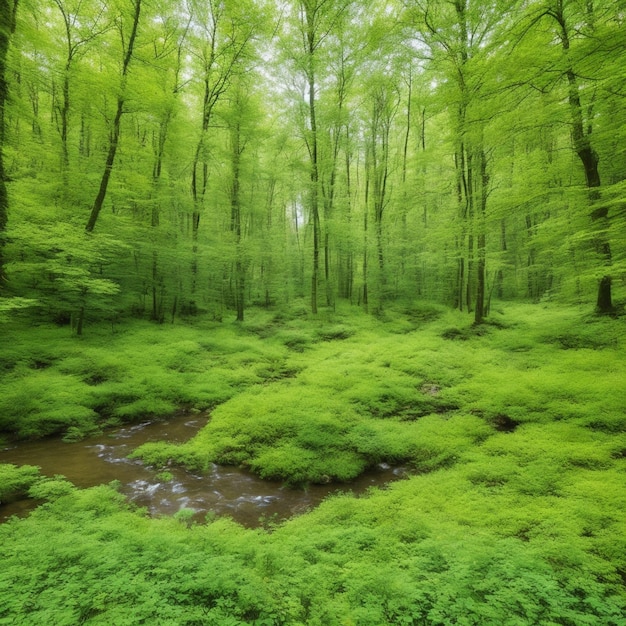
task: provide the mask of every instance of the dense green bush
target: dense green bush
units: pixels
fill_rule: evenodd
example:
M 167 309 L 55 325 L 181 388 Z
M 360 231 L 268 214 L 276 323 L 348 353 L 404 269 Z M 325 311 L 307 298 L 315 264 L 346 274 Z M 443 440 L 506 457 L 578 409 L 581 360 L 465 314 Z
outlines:
M 0 504 L 22 497 L 27 494 L 30 487 L 40 479 L 39 471 L 38 467 L 28 465 L 18 466 L 11 464 L 0 464 Z

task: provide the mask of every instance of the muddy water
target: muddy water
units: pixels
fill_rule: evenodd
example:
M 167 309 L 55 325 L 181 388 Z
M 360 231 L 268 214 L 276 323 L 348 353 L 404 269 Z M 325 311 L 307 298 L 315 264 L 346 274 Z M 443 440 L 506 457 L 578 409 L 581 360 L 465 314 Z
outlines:
M 404 475 L 404 469 L 382 465 L 346 485 L 314 485 L 305 490 L 288 488 L 280 483 L 262 480 L 240 468 L 214 465 L 205 473 L 191 473 L 179 468 L 169 468 L 174 478 L 169 481 L 160 480 L 156 471 L 126 457 L 131 451 L 146 442 L 163 440 L 179 442 L 189 439 L 208 422 L 206 417 L 182 415 L 164 421 L 143 423 L 118 429 L 103 435 L 76 443 L 67 443 L 51 439 L 21 443 L 11 448 L 0 451 L 0 463 L 38 465 L 44 475 L 62 474 L 78 487 L 89 487 L 117 480 L 121 483 L 121 490 L 132 502 L 147 509 L 152 516 L 171 515 L 184 508 L 192 509 L 196 512 L 194 518 L 201 522 L 208 514 L 227 515 L 249 528 L 259 526 L 262 519 L 282 520 L 316 506 L 328 495 L 337 491 L 363 492 L 373 486 L 381 486 Z M 0 522 L 11 516 L 23 514 L 34 507 L 33 500 L 23 500 L 0 507 Z

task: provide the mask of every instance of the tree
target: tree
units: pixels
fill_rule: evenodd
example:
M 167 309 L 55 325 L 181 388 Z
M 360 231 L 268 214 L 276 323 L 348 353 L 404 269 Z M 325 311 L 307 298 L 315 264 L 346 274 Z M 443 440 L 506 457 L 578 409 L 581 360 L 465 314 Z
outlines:
M 231 113 L 228 120 L 230 135 L 231 164 L 230 205 L 231 210 L 230 227 L 235 248 L 234 297 L 236 308 L 236 320 L 240 322 L 244 321 L 246 274 L 247 261 L 243 249 L 245 226 L 242 216 L 243 206 L 241 189 L 242 179 L 242 157 L 247 145 L 247 134 L 245 126 L 249 121 L 250 116 L 246 117 L 246 107 L 249 103 L 246 99 L 246 91 L 251 86 L 243 84 L 240 79 L 235 90 Z
M 559 172 L 559 187 L 567 187 L 566 179 L 572 178 L 571 184 L 585 189 L 578 202 L 569 208 L 569 219 L 576 222 L 575 232 L 565 240 L 582 263 L 570 271 L 578 285 L 581 273 L 585 280 L 592 273 L 597 281 L 596 308 L 599 313 L 612 312 L 612 279 L 614 256 L 611 246 L 611 233 L 615 223 L 610 213 L 611 203 L 604 195 L 603 181 L 607 176 L 615 180 L 621 178 L 616 170 L 614 141 L 620 134 L 618 130 L 624 118 L 619 105 L 615 107 L 620 85 L 615 81 L 615 64 L 624 64 L 624 49 L 614 38 L 620 18 L 618 4 L 601 0 L 585 2 L 553 0 L 547 3 L 533 2 L 521 6 L 516 25 L 511 28 L 511 39 L 509 80 L 520 92 L 533 95 L 532 100 L 537 102 L 537 93 L 541 98 L 541 106 L 549 112 L 542 131 L 558 142 L 566 138 L 581 168 L 578 173 L 567 164 Z M 555 151 L 553 146 L 543 146 L 548 160 L 552 164 Z M 588 247 L 594 249 L 596 260 L 584 258 Z M 567 132 L 558 135 L 554 130 L 560 126 Z M 581 242 L 591 242 L 592 246 L 581 246 Z M 624 170 L 621 162 L 617 169 Z
M 554 0 L 545 13 L 554 19 L 557 25 L 557 33 L 563 53 L 564 63 L 563 69 L 567 82 L 568 101 L 571 124 L 571 134 L 573 146 L 584 170 L 586 185 L 589 191 L 589 202 L 591 206 L 591 220 L 600 224 L 604 231 L 608 226 L 608 207 L 601 203 L 599 163 L 599 156 L 592 143 L 591 137 L 593 126 L 593 100 L 589 105 L 586 115 L 581 99 L 579 80 L 571 58 L 571 30 L 566 14 L 563 0 Z M 599 280 L 596 306 L 599 313 L 607 313 L 613 310 L 611 289 L 612 281 L 611 275 L 607 273 Z M 611 248 L 606 232 L 599 231 L 596 238 L 596 245 L 607 268 L 611 265 Z M 593 19 L 593 0 L 586 3 L 587 14 L 586 19 L 588 28 L 593 26 L 588 22 Z
M 209 181 L 209 130 L 214 120 L 216 108 L 229 88 L 233 75 L 242 59 L 250 53 L 250 43 L 259 25 L 257 11 L 250 3 L 218 2 L 212 0 L 207 3 L 194 3 L 194 20 L 196 36 L 192 38 L 194 58 L 198 64 L 199 78 L 202 85 L 202 95 L 200 116 L 201 122 L 191 168 L 191 192 L 193 204 L 192 225 L 193 254 L 192 269 L 192 301 L 189 306 L 193 310 L 196 306 L 193 296 L 196 288 L 198 238 L 200 222 L 204 209 L 204 204 Z
M 0 194 L 0 275 L 10 273 L 17 296 L 44 299 L 50 315 L 79 321 L 81 308 L 92 317 L 116 300 L 126 311 L 158 321 L 204 311 L 219 319 L 231 308 L 240 321 L 253 303 L 269 306 L 306 296 L 314 313 L 342 298 L 367 305 L 374 314 L 425 297 L 471 312 L 477 325 L 488 315 L 490 298 L 587 297 L 599 278 L 597 309 L 609 312 L 626 258 L 619 245 L 626 233 L 622 218 L 626 175 L 624 85 L 620 72 L 626 57 L 620 35 L 620 11 L 611 0 L 535 0 L 513 4 L 498 0 L 267 0 L 149 0 L 57 0 L 21 5 L 17 29 L 15 0 L 3 0 L 1 53 L 3 125 Z M 89 245 L 92 230 L 107 238 L 113 227 L 102 206 L 111 206 L 118 255 L 101 262 Z M 47 233 L 32 256 L 27 249 L 37 232 Z M 7 178 L 15 205 L 7 221 Z M 82 204 L 91 208 L 86 225 L 80 216 Z M 90 234 L 85 239 L 70 234 L 75 228 Z
M 303 134 L 309 161 L 309 184 L 307 205 L 313 238 L 311 285 L 311 309 L 314 315 L 318 312 L 318 292 L 320 276 L 320 254 L 322 250 L 322 226 L 320 214 L 320 141 L 318 125 L 318 107 L 321 64 L 321 56 L 324 52 L 324 48 L 340 20 L 351 4 L 351 0 L 299 0 L 296 9 L 295 31 L 298 37 L 297 44 L 291 37 L 285 42 L 290 49 L 291 59 L 298 75 L 304 80 L 303 89 L 306 105 L 306 115 Z M 298 53 L 294 56 L 292 51 L 297 49 Z
M 16 20 L 19 0 L 0 0 L 0 294 L 4 289 L 6 279 L 4 253 L 4 241 L 8 220 L 8 213 L 9 203 L 3 154 L 5 142 L 5 109 L 8 96 L 7 65 L 7 55 L 11 39 L 16 27 Z
M 75 61 L 85 54 L 86 48 L 111 26 L 106 20 L 105 4 L 96 7 L 90 6 L 82 0 L 53 0 L 61 15 L 64 28 L 64 37 L 65 57 L 63 62 L 61 94 L 59 98 L 60 102 L 55 105 L 60 119 L 59 130 L 61 139 L 62 153 L 61 165 L 62 172 L 63 192 L 67 191 L 70 160 L 68 142 L 68 136 L 70 125 L 71 103 L 71 82 Z
M 466 0 L 448 0 L 442 3 L 425 0 L 420 0 L 411 7 L 410 13 L 418 26 L 418 41 L 429 50 L 429 54 L 447 90 L 447 102 L 451 104 L 453 136 L 455 144 L 454 159 L 456 174 L 456 194 L 460 227 L 457 234 L 457 271 L 455 305 L 462 310 L 473 311 L 475 324 L 481 323 L 485 314 L 486 228 L 485 217 L 490 176 L 484 143 L 484 127 L 489 116 L 484 103 L 485 76 L 490 70 L 485 56 L 493 45 L 493 34 L 501 19 L 502 11 L 497 2 L 471 3 Z
M 184 82 L 183 75 L 184 47 L 193 18 L 191 14 L 172 17 L 168 15 L 168 7 L 164 6 L 157 22 L 159 29 L 154 34 L 153 44 L 154 56 L 150 63 L 159 69 L 159 84 L 162 90 L 157 113 L 157 127 L 152 132 L 152 146 L 153 154 L 151 180 L 152 186 L 151 196 L 150 223 L 153 241 L 152 251 L 151 288 L 151 319 L 162 322 L 164 318 L 165 281 L 159 266 L 159 251 L 163 240 L 157 235 L 161 224 L 161 206 L 163 199 L 162 178 L 166 144 L 170 134 L 170 129 L 178 108 L 180 96 Z M 174 304 L 172 316 L 176 313 Z
M 367 151 L 366 184 L 368 188 L 368 195 L 373 209 L 378 277 L 377 283 L 378 299 L 376 311 L 381 314 L 387 294 L 387 283 L 383 234 L 383 217 L 389 203 L 390 153 L 390 146 L 392 125 L 399 106 L 400 99 L 397 86 L 383 75 L 374 72 L 368 92 L 367 103 L 368 112 L 366 141 Z M 366 205 L 365 212 L 369 211 Z
M 133 57 L 134 48 L 139 26 L 142 0 L 131 0 L 133 10 L 131 20 L 130 32 L 127 36 L 123 17 L 118 18 L 117 22 L 123 53 L 123 57 L 116 109 L 111 129 L 106 161 L 98 192 L 93 204 L 90 215 L 85 228 L 86 232 L 92 232 L 96 224 L 105 199 L 117 152 L 120 136 L 121 121 L 126 101 L 126 86 L 130 64 Z

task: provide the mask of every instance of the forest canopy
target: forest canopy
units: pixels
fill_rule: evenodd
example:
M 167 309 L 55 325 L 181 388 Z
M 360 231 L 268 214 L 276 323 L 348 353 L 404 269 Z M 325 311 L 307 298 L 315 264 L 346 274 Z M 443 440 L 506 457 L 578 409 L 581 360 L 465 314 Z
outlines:
M 611 313 L 619 300 L 625 277 L 626 138 L 624 4 L 610 0 L 477 0 L 309 0 L 291 1 L 107 0 L 0 0 L 0 284 L 3 314 L 26 307 L 81 334 L 85 320 L 114 320 L 129 313 L 162 322 L 202 312 L 217 320 L 232 314 L 242 321 L 249 305 L 273 306 L 304 297 L 312 313 L 343 299 L 380 315 L 389 303 L 425 299 L 467 311 L 478 324 L 488 315 L 492 299 L 561 299 Z

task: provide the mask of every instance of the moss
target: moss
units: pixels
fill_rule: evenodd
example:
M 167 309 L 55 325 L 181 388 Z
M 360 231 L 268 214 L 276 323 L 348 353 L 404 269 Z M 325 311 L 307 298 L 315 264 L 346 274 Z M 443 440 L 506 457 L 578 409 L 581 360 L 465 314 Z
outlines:
M 142 445 L 129 454 L 129 458 L 141 459 L 146 465 L 158 468 L 164 468 L 168 466 L 172 463 L 180 464 L 192 470 L 206 470 L 208 465 L 208 459 L 198 451 L 191 450 L 180 445 L 163 442 L 149 442 Z

